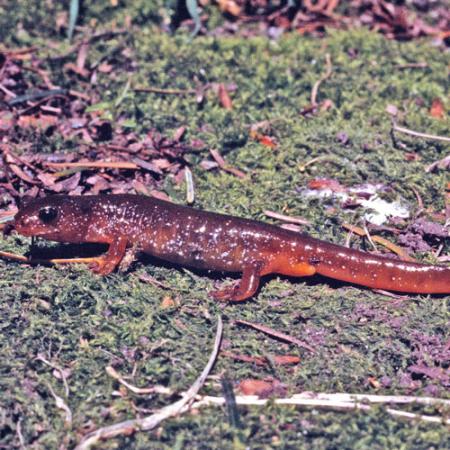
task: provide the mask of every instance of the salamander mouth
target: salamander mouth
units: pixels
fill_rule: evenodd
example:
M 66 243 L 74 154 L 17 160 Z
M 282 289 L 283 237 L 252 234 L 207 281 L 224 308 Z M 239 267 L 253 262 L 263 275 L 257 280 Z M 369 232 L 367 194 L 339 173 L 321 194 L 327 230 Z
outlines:
M 42 237 L 44 238 L 49 237 L 56 234 L 59 231 L 55 228 L 53 228 L 49 229 L 48 227 L 44 230 L 34 229 L 33 227 L 29 226 L 21 225 L 20 222 L 16 222 L 13 226 L 14 230 L 20 234 L 27 237 Z

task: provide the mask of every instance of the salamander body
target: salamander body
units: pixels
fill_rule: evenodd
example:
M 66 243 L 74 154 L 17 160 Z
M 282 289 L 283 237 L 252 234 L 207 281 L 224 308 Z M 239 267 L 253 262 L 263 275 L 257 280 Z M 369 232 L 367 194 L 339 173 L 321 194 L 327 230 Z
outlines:
M 15 218 L 14 227 L 18 233 L 27 236 L 39 236 L 50 240 L 73 243 L 104 243 L 109 245 L 108 252 L 99 259 L 93 270 L 102 275 L 109 274 L 118 266 L 125 254 L 126 248 L 132 246 L 155 257 L 177 264 L 208 270 L 242 273 L 242 278 L 236 287 L 212 292 L 213 297 L 222 300 L 239 301 L 251 297 L 257 290 L 262 276 L 272 273 L 294 276 L 310 276 L 316 273 L 339 280 L 374 288 L 413 293 L 450 293 L 450 267 L 399 261 L 343 247 L 265 223 L 181 206 L 154 198 L 134 195 L 100 195 L 96 196 L 53 196 L 33 200 L 20 209 Z

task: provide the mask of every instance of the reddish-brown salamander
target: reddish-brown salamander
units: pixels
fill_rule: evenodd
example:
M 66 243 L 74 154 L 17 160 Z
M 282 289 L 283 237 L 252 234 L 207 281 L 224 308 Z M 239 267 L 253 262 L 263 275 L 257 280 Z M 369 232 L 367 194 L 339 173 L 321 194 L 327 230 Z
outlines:
M 450 293 L 450 267 L 399 261 L 343 247 L 257 221 L 213 213 L 177 205 L 154 198 L 132 195 L 101 195 L 97 196 L 58 196 L 35 199 L 20 209 L 15 218 L 14 228 L 24 236 L 39 236 L 50 240 L 73 243 L 109 243 L 109 251 L 100 258 L 93 270 L 102 275 L 110 274 L 123 259 L 127 247 L 132 246 L 151 255 L 177 264 L 217 271 L 241 272 L 242 278 L 236 287 L 212 292 L 213 297 L 223 300 L 240 301 L 251 297 L 257 290 L 261 276 L 272 273 L 294 276 L 310 276 L 316 273 L 332 278 L 373 288 L 412 293 Z

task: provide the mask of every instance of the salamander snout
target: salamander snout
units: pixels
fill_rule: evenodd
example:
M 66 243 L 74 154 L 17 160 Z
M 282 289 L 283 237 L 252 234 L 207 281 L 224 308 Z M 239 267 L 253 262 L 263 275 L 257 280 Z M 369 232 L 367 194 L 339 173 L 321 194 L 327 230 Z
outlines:
M 37 198 L 32 200 L 20 208 L 14 219 L 14 227 L 17 232 L 25 236 L 37 236 L 52 240 L 64 242 L 84 242 L 92 211 L 89 202 L 89 197 L 83 197 L 51 196 L 53 197 Z
M 58 220 L 59 213 L 57 208 L 49 205 L 31 210 L 28 208 L 24 208 L 17 213 L 14 220 L 14 228 L 19 233 L 27 236 L 38 235 L 49 231 L 49 230 L 54 228 Z

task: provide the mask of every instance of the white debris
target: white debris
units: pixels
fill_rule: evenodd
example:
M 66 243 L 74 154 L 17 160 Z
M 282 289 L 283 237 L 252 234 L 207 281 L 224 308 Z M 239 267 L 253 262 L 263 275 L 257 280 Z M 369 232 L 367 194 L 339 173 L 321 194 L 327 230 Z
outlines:
M 336 192 L 335 190 L 327 188 L 325 189 L 303 189 L 300 194 L 304 197 L 324 199 L 334 199 L 345 205 L 346 201 L 354 204 L 358 204 L 362 207 L 368 210 L 363 217 L 372 224 L 381 225 L 387 221 L 391 217 L 404 218 L 408 218 L 410 214 L 408 206 L 404 200 L 389 202 L 379 197 L 376 193 L 384 190 L 383 184 L 364 184 L 341 191 Z
M 387 221 L 390 217 L 407 218 L 409 217 L 409 211 L 404 202 L 398 201 L 389 202 L 380 198 L 376 194 L 367 200 L 361 200 L 361 206 L 370 210 L 364 216 L 367 221 L 373 224 L 381 225 Z

